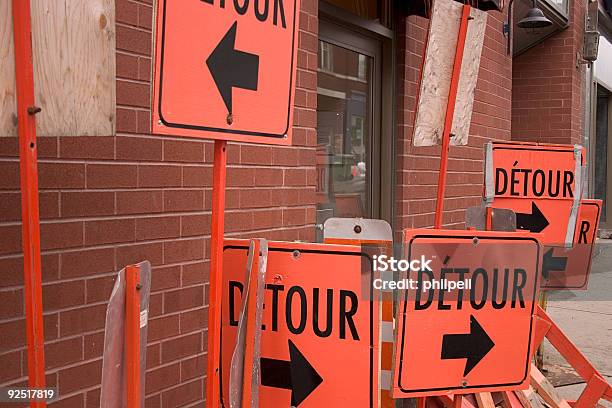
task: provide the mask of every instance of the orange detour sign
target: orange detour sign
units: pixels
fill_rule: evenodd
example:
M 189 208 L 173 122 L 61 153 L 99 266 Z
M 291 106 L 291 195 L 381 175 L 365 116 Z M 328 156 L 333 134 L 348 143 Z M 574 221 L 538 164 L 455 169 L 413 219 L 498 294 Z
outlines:
M 570 247 L 572 244 L 581 196 L 582 182 L 583 150 L 581 146 L 522 143 L 489 143 L 486 147 L 485 184 L 485 200 L 495 208 L 504 208 L 513 210 L 516 214 L 517 228 L 540 234 L 539 239 L 545 244 Z
M 152 133 L 270 144 L 290 144 L 297 52 L 297 40 L 299 0 L 226 1 L 206 0 L 159 0 L 157 10 Z
M 524 388 L 528 386 L 533 329 L 533 318 L 539 285 L 541 250 L 537 240 L 522 233 L 444 230 L 405 230 L 404 235 L 404 256 L 406 260 L 420 260 L 422 266 L 404 276 L 406 288 L 399 293 L 393 387 L 394 398 L 497 391 Z
M 572 248 L 545 247 L 544 251 L 542 269 L 542 289 L 586 289 L 592 262 L 592 258 L 602 205 L 602 200 L 585 200 L 581 202 Z
M 379 407 L 377 394 L 378 365 L 379 302 L 370 301 L 373 290 L 371 273 L 363 273 L 364 267 L 371 268 L 371 260 L 356 246 L 274 242 L 269 241 L 261 322 L 259 407 L 293 406 L 301 408 L 331 406 Z M 226 240 L 224 245 L 221 350 L 222 401 L 224 406 L 229 407 L 229 378 L 232 354 L 236 344 L 240 312 L 245 292 L 244 288 L 249 240 Z

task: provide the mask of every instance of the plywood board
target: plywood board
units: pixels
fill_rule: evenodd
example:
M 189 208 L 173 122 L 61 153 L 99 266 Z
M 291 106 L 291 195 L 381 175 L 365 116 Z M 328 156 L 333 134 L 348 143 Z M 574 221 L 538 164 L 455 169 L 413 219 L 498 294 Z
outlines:
M 459 81 L 457 97 L 453 119 L 453 125 L 451 131 L 451 145 L 466 145 L 468 141 L 474 98 L 475 90 L 477 82 L 486 27 L 487 13 L 473 8 L 471 8 L 471 15 L 474 19 L 468 21 L 468 25 L 466 39 L 466 45 L 463 56 L 461 73 Z
M 451 77 L 455 55 L 461 15 L 463 5 L 453 0 L 435 0 L 431 20 L 424 65 L 422 73 L 415 125 L 413 144 L 417 146 L 429 146 L 439 144 L 442 139 Z M 473 106 L 474 95 L 478 74 L 486 24 L 487 13 L 473 8 L 472 9 L 468 26 L 459 84 L 451 134 L 451 145 L 467 145 Z
M 13 30 L 11 10 L 11 1 L 0 1 L 0 135 L 5 136 L 15 136 L 17 133 L 17 119 L 15 115 L 16 110 L 15 87 L 14 43 L 13 38 Z
M 37 132 L 39 136 L 79 136 L 112 135 L 115 131 L 115 0 L 31 0 L 32 26 L 32 39 L 36 104 L 43 109 L 37 116 Z M 17 132 L 15 116 L 16 112 L 13 37 L 11 1 L 2 1 L 0 5 L 0 56 L 2 63 L 0 67 L 0 136 L 15 136 Z

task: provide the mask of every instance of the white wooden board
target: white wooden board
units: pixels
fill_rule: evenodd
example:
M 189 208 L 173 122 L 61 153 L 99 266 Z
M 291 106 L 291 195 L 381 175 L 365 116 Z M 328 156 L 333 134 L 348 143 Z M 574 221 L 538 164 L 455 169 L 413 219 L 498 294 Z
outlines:
M 413 144 L 417 146 L 429 146 L 439 144 L 442 139 L 447 104 L 462 9 L 462 4 L 453 0 L 435 0 L 430 23 L 430 28 L 421 80 L 419 100 L 417 108 Z M 472 113 L 474 96 L 486 26 L 487 13 L 473 8 L 470 15 L 473 19 L 469 20 L 461 71 L 451 133 L 451 145 L 463 145 L 467 144 Z
M 31 0 L 33 54 L 36 104 L 43 109 L 37 116 L 37 135 L 42 136 L 80 136 L 113 135 L 115 131 L 115 0 Z M 0 0 L 0 137 L 17 135 L 16 113 L 12 10 L 10 0 Z

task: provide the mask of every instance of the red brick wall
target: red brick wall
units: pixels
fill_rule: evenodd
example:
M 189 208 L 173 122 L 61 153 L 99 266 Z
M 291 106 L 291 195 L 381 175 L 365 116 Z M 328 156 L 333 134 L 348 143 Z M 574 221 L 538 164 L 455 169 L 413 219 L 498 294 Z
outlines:
M 465 207 L 481 204 L 483 176 L 483 144 L 490 140 L 508 140 L 510 136 L 511 86 L 511 58 L 506 55 L 506 42 L 501 29 L 505 16 L 498 12 L 489 12 L 476 92 L 468 146 L 451 146 L 446 191 L 444 225 L 458 228 L 464 227 Z M 396 230 L 432 226 L 434 221 L 440 151 L 440 146 L 426 147 L 412 147 L 412 136 L 416 102 L 416 96 L 426 35 L 428 20 L 412 16 L 400 21 L 397 44 L 398 82 L 396 149 Z
M 570 18 L 569 27 L 513 59 L 513 74 L 512 139 L 520 141 L 531 141 L 567 144 L 582 143 L 583 114 L 584 65 L 577 66 L 577 53 L 582 53 L 585 7 L 586 2 L 570 1 Z
M 42 138 L 39 143 L 43 260 L 45 328 L 48 384 L 58 386 L 62 399 L 54 407 L 98 407 L 105 309 L 116 269 L 147 258 L 154 265 L 147 358 L 147 407 L 201 406 L 205 388 L 208 260 L 209 251 L 212 143 L 149 135 L 152 0 L 117 0 L 117 136 Z M 229 159 L 226 228 L 229 235 L 285 239 L 314 240 L 315 213 L 316 79 L 317 55 L 317 0 L 302 0 L 293 148 L 230 144 Z M 468 147 L 451 147 L 445 223 L 457 227 L 463 224 L 465 206 L 479 204 L 482 186 L 482 144 L 489 139 L 507 140 L 510 136 L 510 111 L 511 67 L 501 32 L 502 14 L 490 13 L 472 120 Z M 440 147 L 411 147 L 411 139 L 416 89 L 426 28 L 424 19 L 411 18 L 400 22 L 397 37 L 397 76 L 396 201 L 397 229 L 432 225 Z M 0 138 L 0 273 L 0 385 L 23 383 L 27 378 L 20 233 L 20 201 L 16 138 Z
M 152 0 L 116 0 L 117 88 L 117 136 L 102 137 L 45 137 L 39 139 L 39 163 L 46 367 L 48 385 L 58 386 L 61 399 L 52 407 L 98 407 L 106 304 L 118 269 L 147 258 L 153 265 L 148 342 L 146 384 L 146 407 L 201 406 L 205 391 L 208 260 L 210 233 L 212 143 L 169 137 L 158 137 L 150 134 Z M 318 10 L 317 0 L 302 0 L 293 147 L 229 144 L 226 228 L 228 235 L 289 240 L 314 240 L 315 212 L 316 85 Z M 19 175 L 16 138 L 0 137 L 0 326 L 0 386 L 27 382 L 21 246 Z

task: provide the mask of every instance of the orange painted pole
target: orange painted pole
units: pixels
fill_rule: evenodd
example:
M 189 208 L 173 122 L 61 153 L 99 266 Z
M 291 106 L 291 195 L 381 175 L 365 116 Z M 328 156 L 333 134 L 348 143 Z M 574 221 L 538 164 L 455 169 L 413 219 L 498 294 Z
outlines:
M 471 8 L 469 5 L 465 4 L 463 6 L 455 56 L 449 92 L 443 133 L 441 157 L 439 175 L 434 227 L 439 230 L 442 226 L 447 170 L 450 140 L 450 133 L 452 126 L 459 80 L 461 71 L 462 61 L 467 31 L 467 26 Z
M 206 395 L 207 407 L 212 408 L 220 407 L 220 382 L 219 373 L 220 355 L 221 301 L 222 293 L 223 245 L 226 177 L 227 151 L 227 141 L 216 140 L 214 147 L 213 182 L 211 240 L 211 252 L 209 296 L 208 356 Z
M 24 261 L 24 293 L 26 309 L 26 328 L 28 352 L 28 383 L 30 388 L 45 388 L 45 371 L 41 266 L 40 243 L 40 227 L 38 185 L 36 130 L 35 114 L 40 110 L 35 105 L 31 34 L 31 20 L 30 1 L 13 0 L 12 5 L 14 35 L 15 63 L 20 164 L 21 199 L 22 211 L 22 241 Z M 46 403 L 42 401 L 32 401 L 30 407 L 45 407 Z
M 141 406 L 141 391 L 140 352 L 140 280 L 140 267 L 137 265 L 131 265 L 126 267 L 125 272 L 126 283 L 125 290 L 126 313 L 125 326 L 125 345 L 126 367 L 127 393 L 127 407 L 132 408 L 136 408 Z

